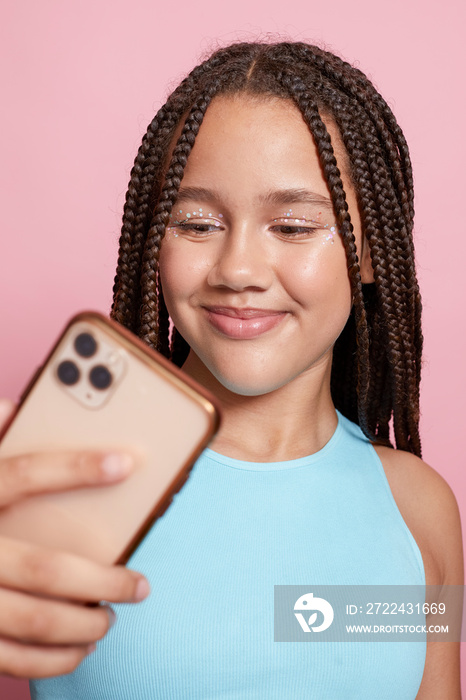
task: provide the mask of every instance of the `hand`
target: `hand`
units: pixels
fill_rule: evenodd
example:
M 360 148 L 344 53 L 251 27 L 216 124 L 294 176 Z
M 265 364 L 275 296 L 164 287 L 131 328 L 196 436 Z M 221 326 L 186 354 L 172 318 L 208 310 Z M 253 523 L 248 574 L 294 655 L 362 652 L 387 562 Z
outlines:
M 103 566 L 85 558 L 60 551 L 48 549 L 0 536 L 0 674 L 23 678 L 40 678 L 71 673 L 93 649 L 96 641 L 104 637 L 116 617 L 109 606 L 89 607 L 84 604 L 101 601 L 118 602 L 136 602 L 144 599 L 149 593 L 149 584 L 143 576 L 122 566 Z M 0 507 L 4 507 L 29 495 L 41 492 L 50 492 L 119 481 L 132 471 L 129 463 L 122 462 L 122 468 L 118 473 L 116 455 L 109 460 L 108 456 L 93 452 L 85 453 L 70 453 L 60 452 L 23 455 L 0 459 Z M 14 403 L 3 398 L 0 402 L 0 430 L 14 409 Z

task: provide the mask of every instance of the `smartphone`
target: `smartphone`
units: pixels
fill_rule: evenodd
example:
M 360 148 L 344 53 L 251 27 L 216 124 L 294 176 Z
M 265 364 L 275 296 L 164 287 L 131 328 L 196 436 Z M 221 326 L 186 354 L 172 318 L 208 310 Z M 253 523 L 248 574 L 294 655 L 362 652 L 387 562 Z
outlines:
M 193 464 L 219 428 L 221 413 L 214 397 L 165 358 L 120 324 L 95 311 L 83 311 L 71 319 L 22 394 L 17 410 L 0 433 L 0 458 L 37 451 L 80 450 L 130 450 L 136 457 L 136 469 L 121 483 L 30 496 L 0 511 L 0 535 L 78 554 L 104 564 L 125 564 L 158 517 L 162 515 L 189 476 Z

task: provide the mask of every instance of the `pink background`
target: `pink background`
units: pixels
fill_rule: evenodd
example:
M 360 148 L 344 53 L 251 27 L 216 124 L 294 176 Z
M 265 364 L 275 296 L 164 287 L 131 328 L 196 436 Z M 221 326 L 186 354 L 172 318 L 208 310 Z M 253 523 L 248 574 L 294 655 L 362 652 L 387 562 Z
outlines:
M 362 68 L 372 79 L 393 108 L 410 144 L 417 188 L 416 245 L 425 316 L 425 359 L 422 389 L 422 431 L 425 459 L 445 477 L 455 492 L 466 524 L 466 501 L 462 436 L 464 417 L 461 392 L 466 388 L 464 354 L 464 255 L 466 251 L 462 213 L 464 206 L 464 33 L 465 11 L 462 0 L 427 3 L 420 0 L 364 0 L 323 2 L 267 0 L 220 3 L 216 0 L 176 3 L 153 0 L 81 0 L 75 3 L 63 0 L 11 0 L 2 6 L 1 38 L 2 106 L 0 118 L 2 224 L 0 266 L 1 347 L 0 395 L 15 399 L 70 314 L 88 307 L 109 312 L 124 194 L 133 159 L 146 126 L 169 92 L 207 50 L 234 40 L 252 40 L 267 33 L 280 33 L 283 38 L 321 43 Z M 1 679 L 0 696 L 17 700 L 29 697 L 26 681 Z

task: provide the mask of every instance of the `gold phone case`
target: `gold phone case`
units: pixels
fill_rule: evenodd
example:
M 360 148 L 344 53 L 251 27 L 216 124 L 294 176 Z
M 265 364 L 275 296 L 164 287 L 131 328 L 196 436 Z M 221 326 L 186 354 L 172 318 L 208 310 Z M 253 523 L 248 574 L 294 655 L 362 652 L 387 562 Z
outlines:
M 0 535 L 75 553 L 105 564 L 125 564 L 156 519 L 162 515 L 188 477 L 193 464 L 219 427 L 220 415 L 214 397 L 124 327 L 95 311 L 85 311 L 72 318 L 21 397 L 20 404 L 0 435 L 0 458 L 39 451 L 80 450 L 129 450 L 139 458 L 132 474 L 120 483 L 31 496 L 0 511 Z

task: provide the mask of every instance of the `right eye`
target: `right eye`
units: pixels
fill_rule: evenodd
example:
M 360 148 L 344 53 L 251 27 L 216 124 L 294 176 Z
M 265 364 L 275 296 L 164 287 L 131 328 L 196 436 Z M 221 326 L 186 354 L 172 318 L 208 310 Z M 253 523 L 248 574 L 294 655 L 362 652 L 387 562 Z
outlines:
M 220 222 L 199 222 L 187 220 L 181 222 L 175 222 L 167 227 L 169 229 L 175 229 L 181 232 L 190 233 L 197 236 L 207 236 L 220 229 Z

